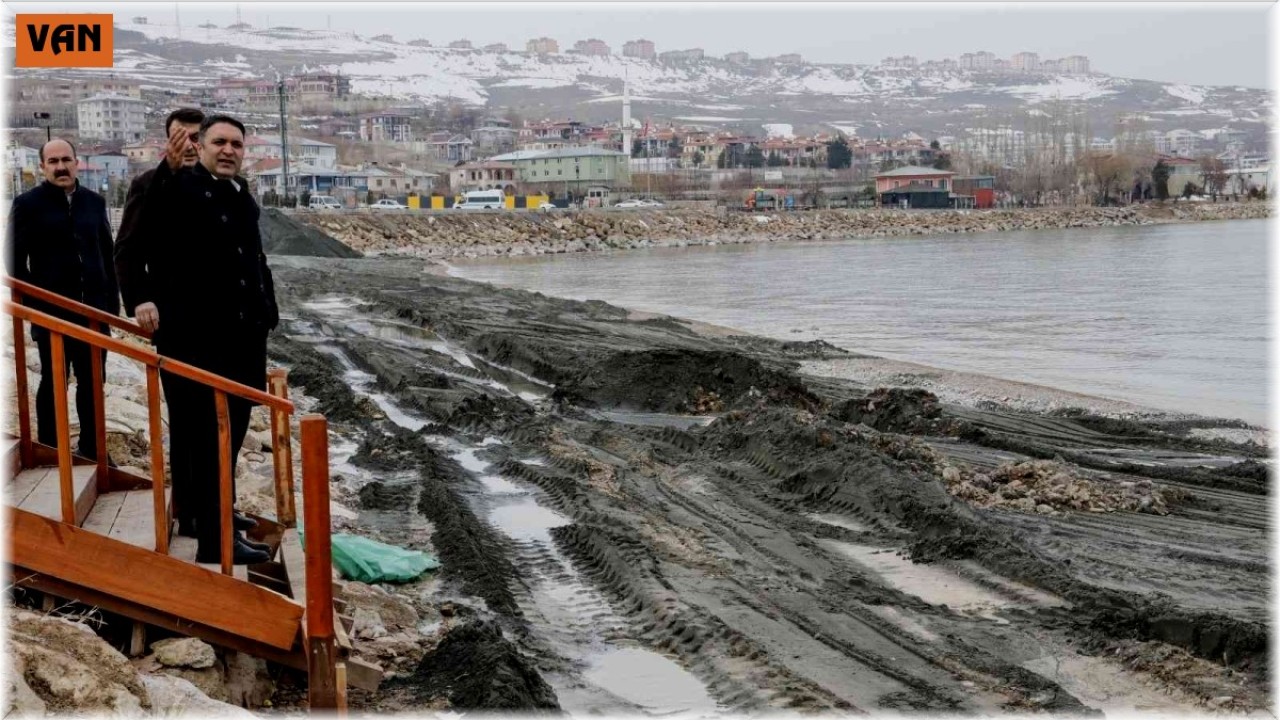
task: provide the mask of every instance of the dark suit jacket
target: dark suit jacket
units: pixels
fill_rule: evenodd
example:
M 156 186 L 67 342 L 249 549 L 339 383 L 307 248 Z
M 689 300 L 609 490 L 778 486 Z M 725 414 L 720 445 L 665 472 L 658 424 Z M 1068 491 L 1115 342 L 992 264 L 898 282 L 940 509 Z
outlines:
M 46 181 L 14 199 L 9 213 L 5 259 L 6 269 L 11 276 L 112 314 L 118 314 L 120 309 L 118 286 L 113 264 L 111 231 L 105 201 L 100 195 L 77 184 L 69 204 L 64 190 Z M 28 301 L 31 307 L 68 320 L 77 320 L 77 315 L 37 301 Z
M 146 192 L 156 171 L 152 169 L 141 173 L 131 182 L 122 214 L 122 221 L 116 236 L 115 256 L 114 261 L 117 276 L 120 280 L 125 311 L 128 316 L 133 317 L 139 301 L 131 295 L 131 290 L 141 287 L 145 280 L 146 267 L 144 262 L 139 261 L 138 243 L 133 242 L 146 197 Z
M 160 325 L 154 339 L 159 352 L 255 387 L 265 386 L 265 335 L 279 323 L 273 281 L 262 246 L 258 222 L 260 211 L 244 180 L 237 178 L 238 190 L 230 181 L 217 178 L 201 165 L 173 172 L 165 164 L 156 169 L 146 186 L 137 220 L 123 246 L 117 245 L 117 262 L 130 269 L 121 279 L 124 293 L 133 307 L 144 302 L 156 303 Z

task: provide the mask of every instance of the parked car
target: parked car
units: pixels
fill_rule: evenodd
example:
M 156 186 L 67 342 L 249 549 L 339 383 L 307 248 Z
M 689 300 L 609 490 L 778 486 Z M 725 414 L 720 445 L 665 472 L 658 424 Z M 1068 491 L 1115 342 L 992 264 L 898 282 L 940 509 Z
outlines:
M 400 204 L 397 200 L 383 198 L 370 206 L 371 209 L 380 210 L 406 210 L 407 206 Z
M 556 205 L 550 202 L 542 202 L 537 206 L 537 210 L 544 212 L 550 212 L 559 209 Z
M 314 195 L 310 197 L 308 205 L 310 209 L 323 210 L 332 210 L 341 209 L 342 205 L 333 196 L 319 195 Z
M 654 200 L 642 200 L 645 206 L 658 208 L 665 207 L 664 203 Z
M 644 200 L 636 199 L 627 200 L 616 203 L 613 207 L 618 208 L 640 208 L 648 206 Z

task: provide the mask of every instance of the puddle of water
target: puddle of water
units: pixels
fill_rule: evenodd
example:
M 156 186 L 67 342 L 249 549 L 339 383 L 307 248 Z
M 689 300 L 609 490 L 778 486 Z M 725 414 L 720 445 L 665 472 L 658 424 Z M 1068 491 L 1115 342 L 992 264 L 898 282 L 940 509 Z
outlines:
M 355 306 L 372 304 L 366 301 L 351 297 L 343 296 L 323 296 L 302 304 L 303 308 L 320 312 L 346 311 Z
M 1106 717 L 1132 717 L 1136 714 L 1152 712 L 1186 714 L 1189 706 L 1188 699 L 1170 695 L 1166 689 L 1151 687 L 1122 667 L 1103 659 L 1064 653 L 1047 656 L 1023 663 L 1022 667 L 1055 682 L 1085 705 L 1101 710 Z
M 1004 625 L 1008 622 L 991 614 L 994 609 L 1011 606 L 1012 602 L 944 568 L 929 564 L 917 564 L 891 550 L 826 539 L 822 545 L 851 559 L 860 565 L 872 571 L 888 584 L 896 589 L 936 605 L 945 605 L 958 612 L 986 617 Z
M 477 478 L 488 493 L 492 495 L 521 495 L 528 494 L 528 491 L 516 484 L 502 477 L 493 475 L 482 475 Z
M 568 525 L 572 522 L 569 518 L 553 510 L 539 505 L 533 497 L 526 496 L 521 500 L 513 503 L 495 506 L 490 512 L 489 517 L 492 524 L 514 540 L 542 542 L 549 545 L 553 542 L 550 533 L 552 528 Z
M 843 515 L 828 513 L 810 513 L 805 516 L 817 522 L 829 525 L 844 528 L 856 532 L 865 532 L 870 530 L 871 528 L 855 519 Z
M 691 416 L 663 413 L 654 413 L 623 411 L 589 410 L 589 414 L 600 419 L 622 424 L 664 427 L 671 427 L 684 430 L 709 424 L 719 416 Z
M 587 658 L 590 666 L 584 673 L 584 679 L 640 707 L 648 714 L 658 714 L 692 713 L 707 715 L 716 713 L 718 706 L 698 680 L 670 659 L 646 649 L 618 647 Z

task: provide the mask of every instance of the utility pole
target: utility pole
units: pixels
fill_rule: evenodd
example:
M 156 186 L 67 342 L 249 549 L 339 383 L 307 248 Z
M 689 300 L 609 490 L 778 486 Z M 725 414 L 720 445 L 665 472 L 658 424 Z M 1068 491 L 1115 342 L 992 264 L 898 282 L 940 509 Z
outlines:
M 287 139 L 286 100 L 286 91 L 284 78 L 279 78 L 277 87 L 279 96 L 280 133 L 282 157 L 282 173 L 283 197 L 287 198 L 289 194 L 289 151 Z

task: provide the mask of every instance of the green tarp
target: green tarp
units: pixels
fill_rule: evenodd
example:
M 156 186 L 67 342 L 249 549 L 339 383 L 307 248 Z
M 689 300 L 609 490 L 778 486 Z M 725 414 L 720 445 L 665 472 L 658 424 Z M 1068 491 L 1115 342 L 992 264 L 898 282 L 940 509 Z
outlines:
M 366 583 L 389 582 L 406 582 L 414 580 L 425 571 L 437 569 L 440 565 L 437 559 L 421 551 L 408 550 L 359 536 L 338 533 L 331 536 L 332 560 L 344 578 Z M 299 535 L 301 540 L 302 530 L 299 524 Z
M 331 537 L 333 563 L 345 578 L 367 583 L 386 582 L 407 582 L 413 580 L 426 571 L 439 568 L 439 561 L 423 552 L 404 549 L 358 536 L 343 534 L 336 534 Z

